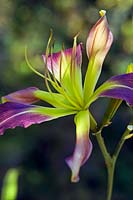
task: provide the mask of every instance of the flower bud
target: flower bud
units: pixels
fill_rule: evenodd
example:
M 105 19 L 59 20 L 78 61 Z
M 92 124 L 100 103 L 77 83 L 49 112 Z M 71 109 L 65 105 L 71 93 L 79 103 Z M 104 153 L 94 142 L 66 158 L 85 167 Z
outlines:
M 99 12 L 101 17 L 97 22 L 92 28 L 88 36 L 86 46 L 87 53 L 88 57 L 96 57 L 94 56 L 99 55 L 99 59 L 101 60 L 101 65 L 106 55 L 109 50 L 113 40 L 113 36 L 109 28 L 106 16 L 106 11 L 102 10 Z

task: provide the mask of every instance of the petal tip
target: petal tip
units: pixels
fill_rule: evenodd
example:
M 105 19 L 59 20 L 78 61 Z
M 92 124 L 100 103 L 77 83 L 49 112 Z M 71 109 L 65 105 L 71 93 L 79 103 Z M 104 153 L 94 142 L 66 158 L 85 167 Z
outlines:
M 80 180 L 79 176 L 73 176 L 72 174 L 71 178 L 71 182 L 74 183 L 80 182 L 78 181 Z
M 106 10 L 100 10 L 99 13 L 101 17 L 105 16 L 106 14 Z
M 65 159 L 65 160 L 67 164 L 71 170 L 72 171 L 71 180 L 72 183 L 77 183 L 80 179 L 78 173 L 75 174 L 75 171 L 73 169 L 73 163 L 72 156 L 69 157 Z

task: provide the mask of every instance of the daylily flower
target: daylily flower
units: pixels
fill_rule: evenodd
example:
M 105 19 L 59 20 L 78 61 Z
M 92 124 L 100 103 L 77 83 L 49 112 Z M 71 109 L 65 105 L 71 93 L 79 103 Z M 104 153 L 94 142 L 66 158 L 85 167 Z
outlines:
M 95 90 L 95 87 L 101 72 L 103 62 L 111 46 L 113 40 L 113 36 L 109 28 L 105 11 L 101 10 L 100 13 L 101 17 L 90 31 L 87 39 L 86 48 L 89 61 L 84 83 L 82 86 L 82 75 L 81 71 L 82 57 L 82 45 L 81 43 L 77 45 L 77 35 L 74 39 L 73 47 L 65 50 L 63 49 L 59 52 L 53 54 L 50 46 L 52 38 L 50 37 L 46 51 L 46 54 L 42 55 L 45 65 L 45 74 L 40 76 L 44 77 L 48 91 L 42 91 L 35 87 L 32 87 L 9 94 L 6 96 L 2 97 L 2 104 L 0 104 L 0 134 L 2 135 L 7 128 L 14 128 L 17 126 L 21 126 L 25 128 L 33 124 L 55 119 L 64 116 L 75 114 L 74 120 L 76 127 L 76 145 L 73 153 L 66 161 L 72 172 L 71 182 L 77 182 L 79 179 L 79 172 L 80 168 L 88 159 L 92 151 L 92 144 L 89 137 L 90 127 L 90 120 L 91 116 L 89 110 L 90 105 L 97 99 L 100 97 L 106 97 L 124 100 L 130 105 L 133 106 L 133 72 L 112 77 Z M 40 100 L 48 102 L 53 107 L 45 107 L 31 104 Z M 51 84 L 55 92 L 52 91 L 49 83 Z

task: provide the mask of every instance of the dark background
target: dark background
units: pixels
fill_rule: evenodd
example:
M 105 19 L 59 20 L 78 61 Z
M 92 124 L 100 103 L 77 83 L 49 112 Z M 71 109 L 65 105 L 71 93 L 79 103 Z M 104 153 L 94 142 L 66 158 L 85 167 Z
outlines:
M 112 75 L 124 73 L 128 64 L 131 62 L 131 54 L 133 53 L 132 42 L 133 29 L 131 29 L 131 0 L 96 0 L 87 1 L 83 0 L 53 0 L 46 1 L 38 0 L 1 0 L 0 11 L 0 64 L 0 96 L 5 95 L 11 92 L 31 86 L 36 86 L 45 90 L 44 81 L 30 71 L 25 61 L 24 54 L 25 45 L 28 45 L 28 54 L 30 60 L 38 70 L 43 71 L 43 63 L 41 55 L 45 50 L 51 27 L 53 30 L 56 41 L 55 46 L 55 51 L 60 50 L 63 42 L 66 48 L 72 47 L 73 38 L 76 33 L 80 31 L 79 41 L 82 41 L 84 45 L 83 59 L 83 64 L 82 68 L 84 73 L 87 66 L 87 59 L 85 49 L 85 44 L 88 32 L 99 17 L 97 12 L 101 9 L 106 9 L 110 27 L 114 35 L 114 42 L 110 51 L 104 63 L 102 74 L 99 83 L 105 81 Z M 19 180 L 19 190 L 17 200 L 105 200 L 106 176 L 105 165 L 95 138 L 91 134 L 91 138 L 94 146 L 93 153 L 90 159 L 81 169 L 80 175 L 81 179 L 79 183 L 75 184 L 70 183 L 70 171 L 65 162 L 65 157 L 69 156 L 73 151 L 75 140 L 75 129 L 73 121 L 73 116 L 70 116 L 41 124 L 32 126 L 27 129 L 19 128 L 12 130 L 7 130 L 4 135 L 0 137 L 0 188 L 2 187 L 2 183 L 4 176 L 8 169 L 15 167 L 21 169 L 21 174 Z M 126 142 L 121 152 L 116 168 L 116 173 L 114 187 L 113 200 L 133 200 L 133 195 L 132 187 L 133 185 L 133 159 L 132 154 L 133 152 L 132 139 Z M 104 130 L 103 134 L 109 150 L 112 152 L 115 146 L 129 121 L 131 114 L 129 109 L 124 102 L 119 109 L 110 126 Z M 100 122 L 108 102 L 108 99 L 99 99 L 92 107 L 92 111 L 98 122 Z

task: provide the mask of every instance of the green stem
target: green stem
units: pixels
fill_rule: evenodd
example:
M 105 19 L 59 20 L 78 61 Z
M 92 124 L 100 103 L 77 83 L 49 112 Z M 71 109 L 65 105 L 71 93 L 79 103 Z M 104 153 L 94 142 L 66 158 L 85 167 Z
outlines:
M 108 165 L 108 160 L 109 162 L 111 158 L 109 153 L 108 152 L 103 138 L 101 134 L 101 131 L 100 131 L 96 133 L 95 134 L 96 138 L 99 145 L 101 151 L 103 155 L 106 165 Z
M 120 140 L 117 145 L 113 155 L 110 160 L 111 161 L 109 165 L 107 166 L 108 176 L 108 180 L 107 195 L 107 200 L 111 200 L 113 187 L 114 173 L 115 169 L 115 165 L 117 160 L 122 147 L 125 141 L 125 136 L 129 135 L 131 131 L 128 129 L 128 125 Z
M 106 165 L 108 177 L 107 194 L 107 200 L 111 200 L 112 196 L 113 186 L 114 177 L 115 165 L 121 149 L 125 141 L 125 137 L 129 135 L 131 131 L 128 127 L 127 125 L 127 127 L 121 138 L 116 147 L 114 152 L 113 156 L 110 155 L 105 144 L 104 139 L 101 134 L 101 129 L 96 133 L 95 134 L 97 141 L 99 145 L 101 151 L 104 158 L 105 163 Z M 130 124 L 132 124 L 131 122 Z
M 115 164 L 115 160 L 111 159 L 110 161 L 110 165 L 108 165 L 107 170 L 108 174 L 108 178 L 107 193 L 107 200 L 111 200 L 112 196 L 113 186 L 114 178 Z
M 113 155 L 114 160 L 116 161 L 119 155 L 121 149 L 125 141 L 125 137 L 129 135 L 131 131 L 128 127 L 128 125 L 120 140 L 116 147 L 116 148 Z M 130 122 L 129 125 L 131 124 Z
M 95 135 L 101 151 L 103 155 L 107 170 L 108 174 L 108 178 L 107 193 L 107 200 L 111 200 L 112 194 L 113 185 L 114 173 L 115 165 L 115 161 L 110 155 L 107 150 L 104 140 L 101 134 L 101 131 L 100 131 L 95 134 Z

